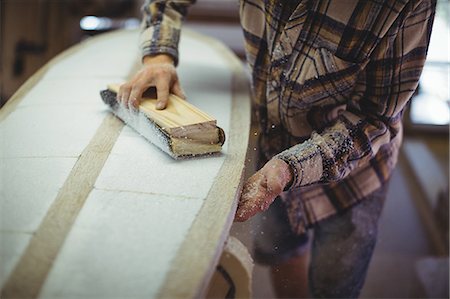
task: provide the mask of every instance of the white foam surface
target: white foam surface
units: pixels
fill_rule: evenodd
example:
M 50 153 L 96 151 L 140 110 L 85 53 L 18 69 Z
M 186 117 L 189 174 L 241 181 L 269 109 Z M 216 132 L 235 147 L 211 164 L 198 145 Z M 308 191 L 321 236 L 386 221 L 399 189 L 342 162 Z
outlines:
M 100 96 L 99 91 L 107 88 L 108 84 L 116 82 L 122 82 L 123 78 L 115 77 L 96 79 L 88 78 L 78 78 L 75 85 L 73 80 L 65 78 L 61 79 L 43 79 L 27 93 L 17 107 L 49 105 L 67 105 L 90 106 L 90 109 L 105 110 L 105 105 Z
M 44 77 L 45 79 L 66 78 L 88 78 L 117 77 L 125 79 L 133 68 L 133 63 L 139 55 L 136 30 L 120 34 L 115 33 L 108 36 L 100 36 L 100 38 L 95 40 L 88 40 L 84 47 L 74 53 L 61 61 L 48 70 Z
M 215 177 L 223 162 L 225 153 L 219 155 L 186 159 L 182 160 L 175 160 L 141 137 L 130 128 L 125 127 L 118 139 L 100 175 L 95 184 L 96 188 L 111 190 L 133 191 L 176 196 L 180 196 L 200 198 L 205 198 Z
M 91 194 L 65 243 L 48 277 L 39 298 L 152 298 L 163 280 L 177 249 L 181 244 L 186 233 L 189 229 L 202 203 L 202 199 L 190 199 L 124 192 L 109 192 L 95 189 Z
M 106 115 L 107 110 L 103 108 L 96 109 L 75 105 L 60 105 L 50 106 L 38 105 L 34 106 L 17 107 L 0 125 L 0 137 L 3 141 L 1 157 L 78 157 L 91 140 Z
M 180 69 L 183 67 L 191 68 L 191 72 L 195 69 L 200 66 L 208 66 L 213 69 L 217 67 L 222 69 L 229 70 L 229 61 L 220 53 L 214 45 L 215 41 L 209 42 L 213 39 L 202 37 L 199 39 L 196 38 L 201 35 L 195 34 L 192 36 L 183 33 L 181 34 L 179 50 L 180 49 L 179 57 L 180 65 L 179 64 Z M 202 77 L 206 78 L 208 76 L 202 76 L 205 74 L 198 73 L 202 75 L 197 77 Z
M 0 227 L 0 231 L 28 232 L 29 233 L 34 232 L 38 227 L 67 177 L 76 162 L 76 158 L 20 158 L 6 159 L 0 159 L 2 176 L 2 185 L 0 207 L 1 214 Z

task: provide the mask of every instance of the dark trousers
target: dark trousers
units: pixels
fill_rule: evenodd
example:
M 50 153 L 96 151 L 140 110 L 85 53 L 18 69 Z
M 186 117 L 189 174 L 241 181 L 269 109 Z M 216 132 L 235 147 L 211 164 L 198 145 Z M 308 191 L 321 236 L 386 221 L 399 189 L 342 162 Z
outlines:
M 386 184 L 363 201 L 342 213 L 330 217 L 316 224 L 312 230 L 313 236 L 311 258 L 309 269 L 309 286 L 311 295 L 315 298 L 357 298 L 363 286 L 377 238 L 378 223 L 389 184 Z M 281 201 L 277 200 L 267 211 L 260 216 L 260 223 L 258 229 L 261 233 L 256 232 L 254 257 L 256 262 L 272 265 L 279 263 L 302 253 L 305 249 L 308 239 L 307 235 L 296 235 L 291 232 L 284 207 Z

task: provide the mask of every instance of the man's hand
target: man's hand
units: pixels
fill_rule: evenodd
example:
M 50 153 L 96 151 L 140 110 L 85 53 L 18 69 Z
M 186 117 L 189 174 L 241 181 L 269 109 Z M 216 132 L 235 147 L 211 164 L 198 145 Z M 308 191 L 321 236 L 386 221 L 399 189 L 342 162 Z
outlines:
M 156 109 L 164 109 L 167 105 L 170 93 L 172 93 L 184 99 L 185 99 L 185 96 L 180 85 L 173 60 L 169 55 L 164 54 L 160 54 L 155 56 L 146 56 L 143 61 L 143 68 L 129 81 L 122 85 L 116 99 L 127 107 L 137 109 L 141 100 L 143 93 L 151 86 L 155 86 L 157 90 L 157 98 Z
M 244 185 L 235 218 L 236 221 L 245 221 L 259 212 L 266 210 L 278 195 L 280 195 L 288 184 L 292 181 L 293 177 L 290 167 L 287 163 L 279 159 L 274 158 L 265 164 L 263 168 L 250 177 Z

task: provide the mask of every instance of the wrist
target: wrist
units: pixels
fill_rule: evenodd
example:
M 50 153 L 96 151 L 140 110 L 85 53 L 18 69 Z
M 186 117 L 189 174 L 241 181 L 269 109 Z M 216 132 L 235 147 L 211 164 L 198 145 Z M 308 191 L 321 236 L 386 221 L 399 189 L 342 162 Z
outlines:
M 168 63 L 174 65 L 175 65 L 174 60 L 171 55 L 165 54 L 157 54 L 155 55 L 150 55 L 144 56 L 142 62 L 144 65 L 155 64 L 163 64 Z

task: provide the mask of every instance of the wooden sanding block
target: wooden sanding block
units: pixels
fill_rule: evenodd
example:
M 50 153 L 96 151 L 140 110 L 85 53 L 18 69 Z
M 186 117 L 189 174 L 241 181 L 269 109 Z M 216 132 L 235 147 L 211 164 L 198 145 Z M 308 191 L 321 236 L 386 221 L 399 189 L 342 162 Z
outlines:
M 180 98 L 172 94 L 170 95 L 167 107 L 163 110 L 157 110 L 155 106 L 156 102 L 155 92 L 148 92 L 144 93 L 138 112 L 134 112 L 124 106 L 116 101 L 116 96 L 119 90 L 120 84 L 110 84 L 107 89 L 100 92 L 103 101 L 110 106 L 114 114 L 148 140 L 170 155 L 175 158 L 190 156 L 203 155 L 218 152 L 220 152 L 225 139 L 224 131 L 218 126 L 216 120 L 187 101 Z

